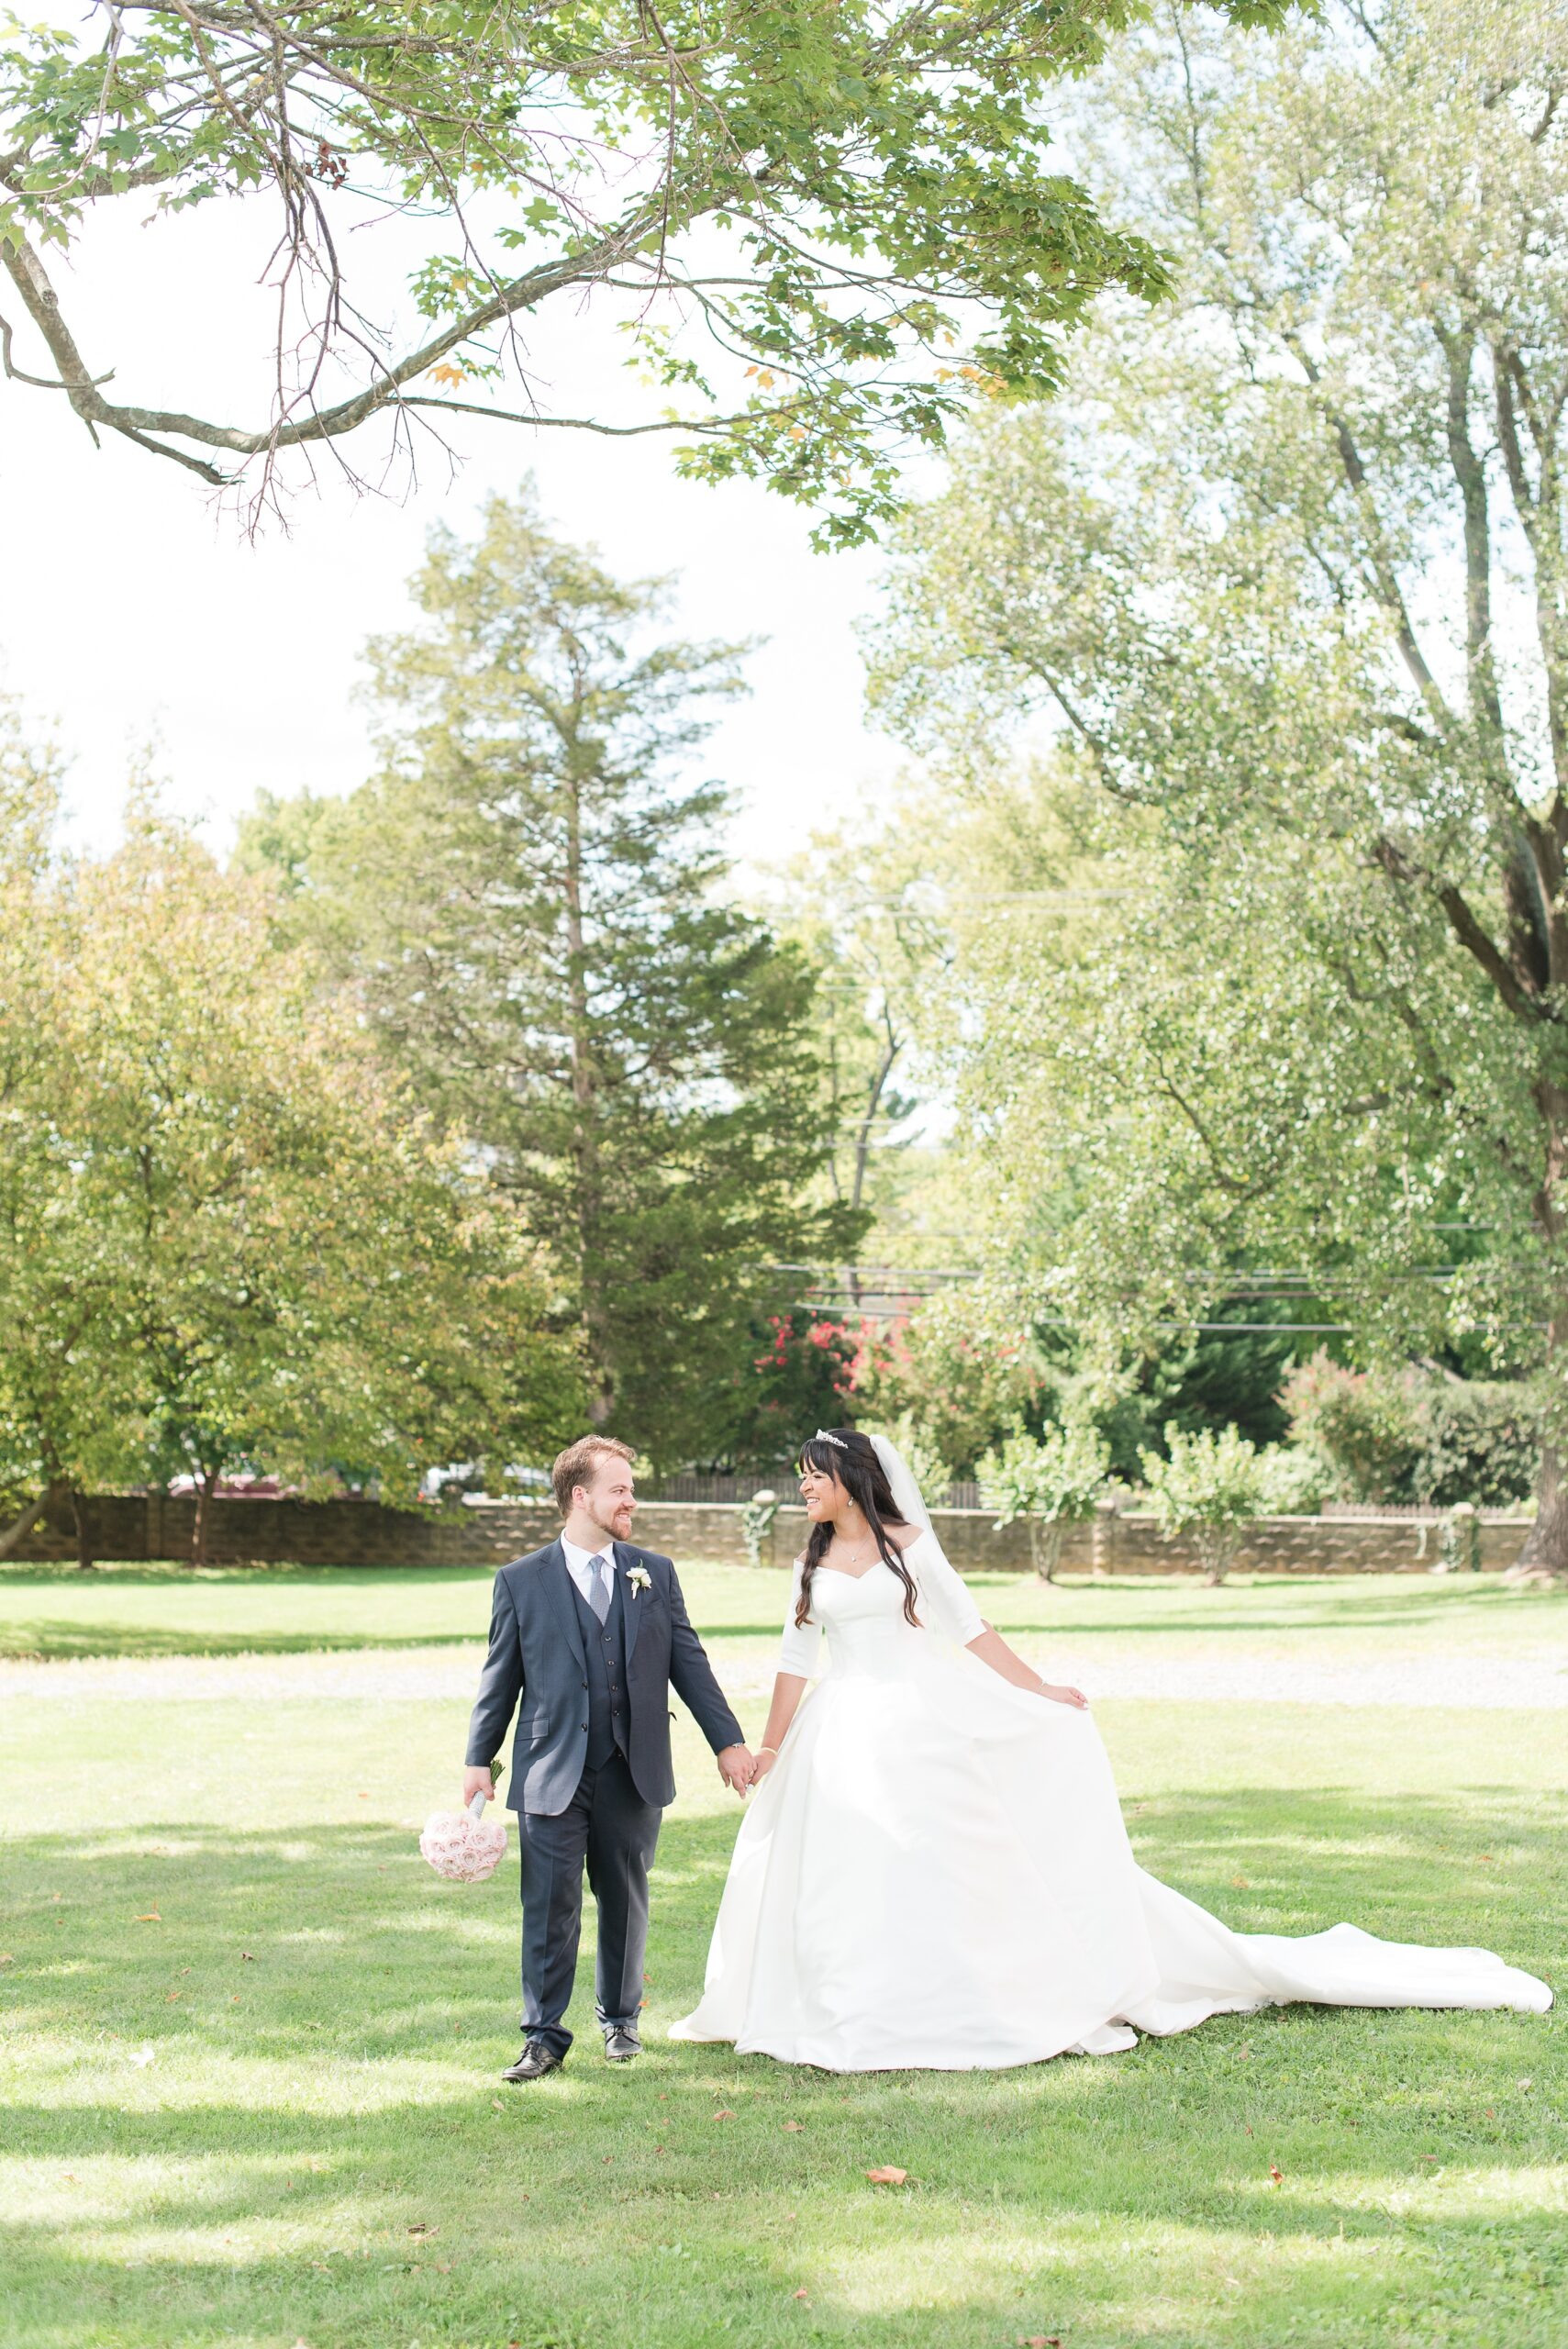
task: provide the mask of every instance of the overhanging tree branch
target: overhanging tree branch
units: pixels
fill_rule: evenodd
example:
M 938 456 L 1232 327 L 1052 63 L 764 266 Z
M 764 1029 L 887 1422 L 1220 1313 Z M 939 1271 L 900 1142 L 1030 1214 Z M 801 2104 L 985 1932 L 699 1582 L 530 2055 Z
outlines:
M 377 0 L 90 0 L 85 34 L 27 27 L 0 53 L 0 250 L 56 373 L 9 365 L 18 386 L 61 388 L 91 433 L 113 432 L 220 485 L 259 463 L 263 491 L 285 452 L 338 445 L 379 416 L 406 426 L 419 376 L 448 362 L 450 386 L 523 367 L 516 323 L 564 292 L 606 285 L 639 302 L 638 362 L 694 412 L 684 464 L 706 479 L 745 474 L 832 510 L 818 530 L 838 544 L 868 536 L 896 502 L 895 458 L 910 444 L 934 445 L 979 391 L 1036 395 L 1058 378 L 1062 340 L 1104 287 L 1164 291 L 1165 265 L 1145 239 L 1108 224 L 1051 156 L 1037 98 L 1045 84 L 1092 62 L 1124 13 L 1120 0 L 1040 9 L 1037 0 L 986 0 L 973 12 L 900 0 L 865 13 L 784 0 L 766 31 L 744 0 L 549 0 L 453 22 L 424 17 L 390 29 Z M 250 422 L 109 396 L 110 375 L 87 367 L 44 257 L 71 247 L 94 206 L 150 188 L 167 211 L 262 194 L 282 208 L 269 277 L 277 306 L 272 413 Z M 456 250 L 425 258 L 410 280 L 422 324 L 402 345 L 369 324 L 349 297 L 339 206 L 360 230 L 370 217 L 438 217 L 451 223 Z M 692 234 L 705 224 L 729 237 L 738 267 L 716 273 Z M 569 420 L 503 396 L 488 412 L 511 424 Z M 1220 0 L 1249 24 L 1283 16 L 1282 0 Z M 321 396 L 335 364 L 366 378 L 339 398 Z M 740 384 L 708 378 L 714 356 L 746 370 Z M 790 388 L 786 407 L 767 398 L 771 371 Z

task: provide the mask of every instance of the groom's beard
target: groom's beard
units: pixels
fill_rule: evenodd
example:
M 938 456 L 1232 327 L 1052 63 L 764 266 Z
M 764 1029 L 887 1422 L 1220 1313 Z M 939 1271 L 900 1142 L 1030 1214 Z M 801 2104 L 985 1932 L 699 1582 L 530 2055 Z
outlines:
M 606 1541 L 629 1542 L 633 1512 L 628 1508 L 616 1513 L 607 1520 L 595 1520 Z

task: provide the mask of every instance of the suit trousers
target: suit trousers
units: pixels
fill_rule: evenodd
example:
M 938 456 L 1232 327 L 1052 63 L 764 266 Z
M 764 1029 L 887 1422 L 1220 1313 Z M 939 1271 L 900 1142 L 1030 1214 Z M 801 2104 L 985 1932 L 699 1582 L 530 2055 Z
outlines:
M 521 1854 L 523 2032 L 563 2056 L 573 2037 L 562 2022 L 573 1993 L 580 1943 L 584 1862 L 597 1913 L 596 2009 L 601 2027 L 639 2023 L 649 1917 L 648 1872 L 655 1852 L 663 1812 L 642 1798 L 618 1750 L 601 1767 L 585 1769 L 571 1804 L 560 1815 L 517 1813 Z

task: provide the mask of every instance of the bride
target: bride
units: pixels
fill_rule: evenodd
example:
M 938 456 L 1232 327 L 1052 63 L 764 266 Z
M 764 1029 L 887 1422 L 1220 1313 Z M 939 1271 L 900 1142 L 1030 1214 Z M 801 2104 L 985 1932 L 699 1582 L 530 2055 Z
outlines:
M 1079 1690 L 1046 1684 L 987 1626 L 940 1546 L 912 1476 L 891 1443 L 843 1429 L 819 1432 L 801 1448 L 801 1490 L 812 1530 L 799 1561 L 758 1772 L 715 1927 L 702 2001 L 669 2035 L 840 2071 L 1002 2066 L 1133 2046 L 1138 2031 L 1168 2035 L 1211 2016 L 1284 2002 L 1546 2010 L 1549 1987 L 1487 1952 L 1384 1943 L 1346 1923 L 1304 1938 L 1238 1933 L 1140 1868 L 1129 1845 L 1107 1756 Z M 826 1642 L 827 1672 L 808 1697 Z

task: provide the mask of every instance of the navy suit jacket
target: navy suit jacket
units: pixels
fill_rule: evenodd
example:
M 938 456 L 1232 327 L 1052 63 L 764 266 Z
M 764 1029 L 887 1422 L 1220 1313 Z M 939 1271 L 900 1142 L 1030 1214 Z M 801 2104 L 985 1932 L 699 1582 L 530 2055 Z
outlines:
M 582 1778 L 587 1748 L 588 1698 L 583 1632 L 561 1541 L 502 1566 L 495 1576 L 488 1652 L 471 1722 L 467 1752 L 469 1765 L 487 1767 L 499 1753 L 514 1711 L 519 1711 L 506 1801 L 515 1810 L 558 1816 L 572 1802 Z M 689 1620 L 672 1560 L 618 1542 L 612 1545 L 616 1571 L 622 1579 L 630 1774 L 644 1802 L 662 1808 L 674 1797 L 667 1696 L 672 1687 L 685 1704 L 716 1753 L 744 1739 Z M 624 1578 L 635 1567 L 647 1573 L 647 1587 L 631 1586 Z

